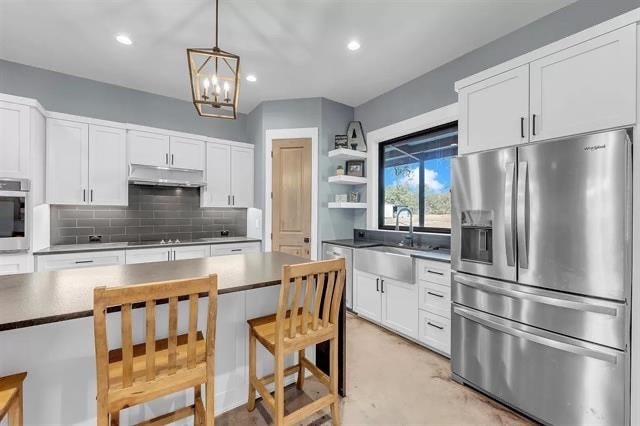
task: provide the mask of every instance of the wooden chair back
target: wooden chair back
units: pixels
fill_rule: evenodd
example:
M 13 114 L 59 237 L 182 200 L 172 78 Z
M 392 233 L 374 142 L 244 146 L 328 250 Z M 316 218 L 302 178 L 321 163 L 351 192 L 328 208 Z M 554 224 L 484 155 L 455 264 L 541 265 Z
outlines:
M 196 368 L 196 346 L 198 331 L 198 300 L 200 295 L 204 294 L 208 295 L 208 307 L 205 337 L 206 343 L 206 371 L 213 376 L 217 303 L 217 275 L 206 277 L 110 288 L 100 287 L 94 290 L 94 325 L 97 372 L 98 398 L 107 394 L 109 390 L 109 354 L 106 319 L 108 310 L 121 310 L 122 364 L 122 388 L 126 389 L 134 384 L 133 364 L 134 350 L 132 323 L 132 308 L 144 307 L 146 316 L 145 325 L 145 352 L 146 370 L 144 379 L 150 386 L 157 379 L 175 374 L 177 370 L 176 353 L 178 325 L 178 300 L 188 300 L 189 313 L 188 319 L 187 356 L 186 369 Z M 156 304 L 168 301 L 167 348 L 167 366 L 161 370 L 156 364 Z
M 279 301 L 276 317 L 277 326 L 276 335 L 276 345 L 281 344 L 285 338 L 291 339 L 301 337 L 331 325 L 337 325 L 339 310 L 342 298 L 346 274 L 344 258 L 322 261 L 293 265 L 288 265 L 283 267 Z M 296 327 L 297 321 L 301 321 L 300 328 Z M 290 315 L 287 319 L 287 311 L 290 311 Z M 285 328 L 288 320 L 289 327 Z

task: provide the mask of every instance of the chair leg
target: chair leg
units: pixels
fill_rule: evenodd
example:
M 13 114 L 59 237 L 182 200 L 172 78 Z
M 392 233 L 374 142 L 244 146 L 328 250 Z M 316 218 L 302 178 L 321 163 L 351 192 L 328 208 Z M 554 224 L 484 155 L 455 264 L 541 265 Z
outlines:
M 110 425 L 113 426 L 119 426 L 120 422 L 119 413 L 120 415 L 119 411 L 110 414 Z
M 21 383 L 18 389 L 18 394 L 16 398 L 12 404 L 9 409 L 8 416 L 8 426 L 23 426 L 23 396 L 22 385 Z
M 301 390 L 302 389 L 304 385 L 305 375 L 305 368 L 303 365 L 302 360 L 304 359 L 305 355 L 305 350 L 303 349 L 298 352 L 298 357 L 299 367 L 297 381 L 297 389 Z
M 338 383 L 338 341 L 335 337 L 330 340 L 330 393 L 334 396 L 334 401 L 331 405 L 332 424 L 335 426 L 339 426 L 341 422 L 340 417 L 339 406 Z
M 276 350 L 275 359 L 275 392 L 274 396 L 275 402 L 275 426 L 284 426 L 284 357 L 284 353 L 280 350 Z
M 256 399 L 256 390 L 252 382 L 256 377 L 256 339 L 255 335 L 250 328 L 249 335 L 249 375 L 248 396 L 247 407 L 248 411 L 252 411 L 255 409 Z
M 215 391 L 214 389 L 215 377 L 208 377 L 205 387 L 205 393 L 206 391 L 205 400 L 205 415 L 204 424 L 207 426 L 214 426 L 215 414 Z
M 198 385 L 194 387 L 194 407 L 197 407 L 200 402 L 201 405 L 201 385 Z M 202 424 L 202 420 L 203 420 L 200 416 L 197 408 L 195 408 L 194 411 L 194 426 L 199 426 Z

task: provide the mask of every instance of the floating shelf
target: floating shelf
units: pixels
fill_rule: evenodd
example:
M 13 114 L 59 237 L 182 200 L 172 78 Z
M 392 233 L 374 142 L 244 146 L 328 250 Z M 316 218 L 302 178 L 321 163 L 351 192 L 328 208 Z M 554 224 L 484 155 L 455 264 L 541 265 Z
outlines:
M 362 177 L 343 175 L 339 175 L 337 176 L 331 176 L 328 178 L 328 182 L 331 183 L 347 185 L 367 185 L 367 177 Z
M 353 209 L 366 209 L 367 207 L 367 203 L 363 203 L 343 202 L 329 202 L 328 205 L 329 208 Z
M 328 152 L 328 157 L 332 159 L 340 160 L 367 159 L 367 152 L 358 151 L 350 149 L 340 148 L 341 149 L 336 149 Z

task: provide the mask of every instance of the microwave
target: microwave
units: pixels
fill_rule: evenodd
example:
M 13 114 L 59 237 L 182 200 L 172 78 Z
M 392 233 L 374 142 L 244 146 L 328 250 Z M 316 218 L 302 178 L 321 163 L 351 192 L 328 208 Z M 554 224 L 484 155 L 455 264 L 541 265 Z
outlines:
M 30 181 L 27 179 L 10 179 L 0 178 L 0 252 L 8 252 L 29 251 L 29 201 Z

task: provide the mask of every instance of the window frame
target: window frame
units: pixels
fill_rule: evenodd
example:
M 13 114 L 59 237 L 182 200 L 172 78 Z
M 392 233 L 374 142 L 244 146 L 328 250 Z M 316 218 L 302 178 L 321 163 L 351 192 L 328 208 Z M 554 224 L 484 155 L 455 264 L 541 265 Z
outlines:
M 378 144 L 378 184 L 378 229 L 383 230 L 395 230 L 395 226 L 391 225 L 384 225 L 384 210 L 385 200 L 384 173 L 383 161 L 384 163 L 384 148 L 393 143 L 428 134 L 454 127 L 458 127 L 458 119 L 450 122 L 408 134 L 393 138 Z M 419 218 L 419 223 L 424 223 L 424 208 L 425 204 L 424 195 L 424 171 L 419 176 L 418 200 Z M 425 233 L 433 233 L 451 235 L 451 228 L 428 227 L 420 226 L 413 226 L 414 232 Z M 399 231 L 408 231 L 410 226 L 400 226 Z M 423 160 L 420 169 L 424 170 L 424 162 Z

